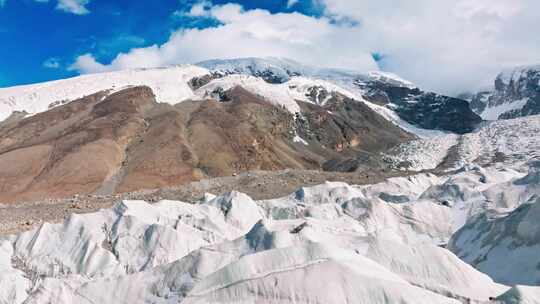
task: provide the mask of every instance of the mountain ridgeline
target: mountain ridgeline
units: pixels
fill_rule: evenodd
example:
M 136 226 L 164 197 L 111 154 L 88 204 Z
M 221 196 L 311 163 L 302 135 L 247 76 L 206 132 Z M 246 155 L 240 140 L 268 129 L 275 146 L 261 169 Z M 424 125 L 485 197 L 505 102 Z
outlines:
M 220 60 L 208 61 L 200 63 L 201 66 L 227 74 L 247 74 L 261 78 L 270 83 L 284 83 L 297 76 L 302 76 L 328 80 L 356 92 L 367 101 L 383 105 L 393 110 L 404 120 L 409 123 L 425 129 L 433 129 L 449 131 L 461 134 L 471 132 L 482 119 L 471 110 L 467 101 L 438 94 L 424 91 L 409 82 L 389 73 L 375 72 L 364 74 L 352 71 L 333 69 L 319 69 L 299 64 L 289 60 L 277 59 L 269 59 L 265 61 L 255 58 L 246 59 Z
M 59 198 L 79 194 L 98 194 L 102 195 L 171 186 L 213 177 L 228 176 L 241 172 L 255 170 L 306 169 L 350 172 L 372 168 L 387 169 L 382 155 L 396 146 L 417 138 L 416 130 L 427 129 L 448 131 L 461 134 L 472 131 L 481 119 L 471 111 L 466 101 L 426 92 L 394 75 L 377 72 L 365 74 L 342 70 L 313 68 L 289 60 L 251 58 L 225 61 L 208 61 L 195 66 L 181 66 L 159 69 L 145 69 L 89 75 L 42 84 L 0 89 L 0 107 L 4 121 L 0 123 L 0 202 L 33 200 L 45 197 Z
M 476 94 L 471 97 L 471 108 L 485 119 L 489 120 L 504 119 L 540 114 L 540 66 L 525 66 L 502 72 L 495 78 L 493 90 L 481 92 Z
M 294 114 L 269 104 L 263 99 L 237 86 L 224 92 L 222 102 L 212 99 L 182 102 L 176 105 L 157 103 L 151 89 L 147 87 L 132 87 L 107 95 L 103 91 L 16 122 L 6 123 L 0 130 L 0 179 L 2 187 L 0 201 L 34 200 L 43 197 L 65 197 L 83 193 L 108 194 L 177 185 L 210 177 L 227 176 L 251 170 L 320 169 L 325 162 L 353 157 L 361 151 L 372 153 L 380 152 L 413 138 L 413 135 L 392 124 L 365 105 L 337 94 L 324 106 L 301 102 L 301 112 Z

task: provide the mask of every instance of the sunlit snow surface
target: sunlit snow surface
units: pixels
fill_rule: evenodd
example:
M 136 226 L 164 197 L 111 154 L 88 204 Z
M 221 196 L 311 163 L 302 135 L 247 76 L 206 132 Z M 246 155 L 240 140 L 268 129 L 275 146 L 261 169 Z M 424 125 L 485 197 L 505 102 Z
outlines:
M 152 205 L 141 201 L 123 201 L 110 209 L 91 214 L 72 215 L 63 224 L 44 224 L 35 230 L 4 238 L 0 243 L 0 303 L 297 303 L 470 303 L 487 302 L 490 297 L 512 298 L 517 293 L 536 294 L 536 289 L 499 285 L 442 246 L 453 236 L 461 251 L 473 256 L 485 252 L 482 246 L 462 239 L 464 235 L 482 239 L 484 229 L 467 231 L 486 222 L 484 212 L 506 213 L 527 208 L 537 210 L 539 205 L 531 200 L 540 193 L 539 181 L 534 166 L 530 172 L 472 166 L 445 178 L 429 174 L 392 178 L 380 184 L 357 186 L 334 182 L 303 188 L 285 197 L 256 202 L 244 194 L 235 191 L 221 197 L 209 195 L 195 203 L 162 201 Z M 484 264 L 489 274 L 501 260 L 500 256 L 527 255 L 531 271 L 525 272 L 518 267 L 512 272 L 512 259 L 503 260 L 509 267 L 498 267 L 497 279 L 504 275 L 511 280 L 540 279 L 533 266 L 540 262 L 539 256 L 527 252 L 539 246 L 540 226 L 526 217 L 515 219 L 519 235 L 527 241 L 523 253 L 508 250 L 488 256 Z M 510 232 L 492 245 L 504 247 L 504 237 L 515 237 Z M 481 222 L 467 224 L 464 232 L 455 233 L 470 219 Z M 495 221 L 506 220 L 503 215 Z M 518 205 L 528 201 L 531 205 Z
M 468 222 L 466 226 L 453 236 L 449 247 L 466 261 L 498 281 L 508 284 L 540 285 L 540 257 L 538 253 L 540 249 L 540 170 L 535 170 L 522 178 L 511 181 L 486 190 L 485 194 L 488 199 L 495 200 L 501 204 L 501 208 L 478 214 Z M 518 207 L 517 202 L 522 203 Z
M 51 108 L 102 91 L 112 92 L 131 86 L 149 86 L 155 94 L 157 102 L 175 104 L 191 99 L 201 99 L 208 98 L 214 90 L 219 88 L 225 90 L 240 86 L 252 93 L 257 95 L 274 105 L 295 113 L 300 111 L 298 101 L 324 105 L 335 92 L 364 103 L 393 123 L 410 132 L 422 137 L 438 135 L 442 132 L 421 129 L 411 125 L 399 118 L 395 112 L 387 108 L 373 104 L 363 99 L 363 91 L 355 83 L 359 81 L 378 81 L 389 82 L 394 85 L 410 87 L 414 85 L 392 74 L 380 72 L 371 72 L 363 74 L 357 72 L 338 69 L 315 68 L 285 59 L 266 58 L 264 59 L 254 58 L 229 61 L 221 61 L 202 63 L 198 66 L 192 65 L 181 65 L 162 68 L 128 70 L 85 75 L 68 79 L 8 88 L 0 88 L 0 122 L 15 112 L 25 112 L 30 115 L 46 111 Z M 195 90 L 188 84 L 191 79 L 212 73 L 221 73 L 224 77 L 213 80 L 201 88 Z M 283 83 L 268 83 L 260 77 L 255 77 L 250 75 L 269 71 L 282 79 Z M 314 88 L 324 90 L 329 95 L 308 97 Z
M 0 88 L 0 121 L 5 120 L 13 111 L 25 111 L 30 114 L 42 112 L 62 102 L 71 101 L 102 91 L 119 89 L 129 86 L 147 85 L 152 89 L 158 102 L 175 104 L 193 97 L 193 93 L 187 82 L 192 78 L 208 74 L 207 69 L 188 65 L 156 69 L 141 69 L 92 74 L 61 80 L 29 85 L 4 88 Z

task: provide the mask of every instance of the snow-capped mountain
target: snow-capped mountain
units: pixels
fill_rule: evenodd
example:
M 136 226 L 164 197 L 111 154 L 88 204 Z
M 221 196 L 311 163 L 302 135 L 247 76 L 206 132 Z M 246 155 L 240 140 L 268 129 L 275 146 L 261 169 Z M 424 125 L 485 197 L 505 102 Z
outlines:
M 363 99 L 374 104 L 382 105 L 396 112 L 399 117 L 410 124 L 426 129 L 438 129 L 460 133 L 471 132 L 481 119 L 470 110 L 468 102 L 464 100 L 449 97 L 430 92 L 425 92 L 410 82 L 403 79 L 394 74 L 376 71 L 364 73 L 341 69 L 334 69 L 310 67 L 287 59 L 269 58 L 243 58 L 245 59 L 216 60 L 201 62 L 199 65 L 222 75 L 239 74 L 245 74 L 260 77 L 269 83 L 285 83 L 297 76 L 324 80 L 339 86 L 356 95 L 356 99 Z
M 534 66 L 525 66 L 507 70 L 500 73 L 496 78 L 494 82 L 494 89 L 491 91 L 481 92 L 471 97 L 471 108 L 483 118 L 487 120 L 505 119 L 531 115 L 540 114 L 540 65 Z
M 180 91 L 173 100 L 191 99 L 173 105 L 159 100 L 150 87 L 131 87 L 110 91 L 102 91 L 23 119 L 12 119 L 0 125 L 0 201 L 9 202 L 50 198 L 62 198 L 77 194 L 95 194 L 104 195 L 171 186 L 213 177 L 227 176 L 250 170 L 321 169 L 327 161 L 339 161 L 361 151 L 374 154 L 414 138 L 414 135 L 404 130 L 407 124 L 384 111 L 378 112 L 379 107 L 372 108 L 363 102 L 352 99 L 336 90 L 325 97 L 323 91 L 313 91 L 307 96 L 302 96 L 302 91 L 312 88 L 312 84 L 335 87 L 322 81 L 296 78 L 282 85 L 270 84 L 256 77 L 244 75 L 228 75 L 214 80 L 196 89 L 186 85 L 186 94 Z
M 414 138 L 441 133 L 430 129 L 451 130 L 460 133 L 470 130 L 478 120 L 467 107 L 461 107 L 460 102 L 433 94 L 426 94 L 394 75 L 377 72 L 363 74 L 342 70 L 308 67 L 288 60 L 276 59 L 240 59 L 200 64 L 210 68 L 186 65 L 157 69 L 141 69 L 95 74 L 39 84 L 0 89 L 0 201 L 33 200 L 40 197 L 63 197 L 79 193 L 110 194 L 147 188 L 156 188 L 249 170 L 266 169 L 323 169 L 333 171 L 354 171 L 366 166 L 355 157 L 360 154 L 371 158 L 369 164 L 379 168 L 386 167 L 377 154 Z M 269 75 L 280 75 L 282 81 L 268 81 Z M 383 103 L 376 96 L 391 96 Z M 150 142 L 160 148 L 153 150 L 147 148 Z
M 426 129 L 438 129 L 461 133 L 471 131 L 479 120 L 464 101 L 422 91 L 409 82 L 390 73 L 376 72 L 362 73 L 339 69 L 318 68 L 304 65 L 287 59 L 265 58 L 248 58 L 229 60 L 215 60 L 198 63 L 198 66 L 185 65 L 158 69 L 143 69 L 86 75 L 64 80 L 0 89 L 0 122 L 14 113 L 21 115 L 38 113 L 73 100 L 105 90 L 113 91 L 130 86 L 148 85 L 154 92 L 158 102 L 174 104 L 190 99 L 199 98 L 190 85 L 193 79 L 206 79 L 210 82 L 218 81 L 228 88 L 235 86 L 247 86 L 252 93 L 264 96 L 275 104 L 281 102 L 280 97 L 284 97 L 284 107 L 294 112 L 299 110 L 294 104 L 296 100 L 318 103 L 324 103 L 333 92 L 338 92 L 356 100 L 367 103 L 382 112 L 394 112 L 400 117 L 393 120 L 401 119 L 406 123 Z M 385 109 L 376 108 L 376 104 L 385 106 Z M 244 76 L 251 76 L 255 79 L 249 80 Z M 215 80 L 223 77 L 227 80 Z M 245 77 L 235 77 L 239 74 Z M 461 123 L 449 123 L 457 121 Z
M 276 106 L 284 107 L 293 113 L 300 112 L 296 101 L 301 101 L 324 105 L 334 92 L 364 102 L 361 97 L 333 83 L 316 78 L 298 77 L 299 72 L 291 73 L 291 77 L 283 78 L 281 82 L 271 83 L 260 73 L 281 75 L 285 72 L 275 66 L 268 66 L 266 60 L 258 59 L 251 59 L 259 70 L 253 68 L 244 70 L 236 68 L 234 73 L 230 71 L 217 75 L 204 68 L 190 65 L 185 65 L 154 69 L 138 69 L 85 75 L 63 80 L 0 89 L 0 120 L 4 120 L 15 112 L 25 112 L 29 114 L 36 114 L 77 99 L 103 91 L 115 92 L 128 87 L 141 86 L 146 86 L 153 90 L 156 97 L 156 101 L 161 103 L 176 104 L 186 100 L 212 97 L 213 91 L 219 89 L 226 91 L 238 86 L 263 97 Z M 279 60 L 280 67 L 286 63 L 296 71 L 315 71 L 311 68 L 292 61 Z M 204 88 L 195 85 L 195 80 L 208 78 Z M 304 74 L 318 76 L 314 72 Z
M 293 77 L 303 75 L 307 76 L 314 75 L 317 70 L 316 68 L 301 64 L 295 61 L 287 59 L 269 57 L 271 58 L 247 58 L 227 60 L 207 60 L 196 64 L 209 70 L 218 71 L 224 75 L 237 74 L 244 74 L 262 78 L 265 82 L 277 84 L 289 81 Z
M 36 84 L 4 88 L 0 88 L 0 121 L 6 119 L 14 112 L 24 112 L 30 114 L 36 114 L 77 99 L 103 91 L 113 92 L 131 86 L 149 86 L 159 102 L 174 104 L 195 97 L 188 83 L 190 79 L 207 74 L 207 70 L 195 66 L 185 65 L 155 69 L 141 69 L 120 71 L 85 75 L 67 79 Z
M 297 76 L 302 76 L 319 79 L 327 80 L 345 87 L 351 87 L 351 79 L 358 79 L 362 81 L 375 80 L 399 86 L 415 87 L 413 84 L 391 73 L 375 71 L 364 73 L 352 70 L 316 67 L 303 64 L 293 60 L 282 58 L 267 57 L 263 58 L 247 58 L 210 60 L 201 62 L 196 64 L 209 70 L 219 72 L 226 75 L 235 74 L 244 74 L 262 78 L 269 83 L 284 83 Z
M 299 64 L 293 61 L 282 59 L 260 59 L 252 58 L 232 64 L 225 66 L 217 61 L 211 61 L 199 64 L 203 67 L 188 65 L 184 65 L 153 69 L 138 69 L 85 75 L 63 80 L 0 89 L 0 120 L 4 120 L 14 112 L 25 112 L 29 114 L 36 114 L 77 99 L 102 91 L 109 91 L 113 92 L 131 86 L 145 86 L 150 87 L 156 96 L 156 100 L 161 103 L 176 104 L 189 99 L 195 99 L 204 97 L 195 94 L 195 86 L 193 80 L 207 77 L 207 84 L 216 80 L 227 89 L 237 86 L 243 86 L 254 93 L 271 98 L 282 97 L 286 99 L 285 103 L 293 103 L 295 99 L 309 102 L 308 95 L 311 88 L 325 86 L 326 92 L 338 91 L 352 97 L 345 89 L 320 79 L 323 75 L 339 75 L 345 71 L 322 69 L 320 73 L 316 73 L 317 69 Z M 295 79 L 290 86 L 280 85 L 291 80 L 301 74 L 313 76 L 312 78 Z M 220 68 L 221 74 L 213 74 L 203 66 L 215 68 Z M 273 82 L 263 75 L 270 75 L 281 80 Z M 298 82 L 303 82 L 298 89 Z M 245 75 L 239 78 L 237 74 Z M 279 103 L 280 99 L 272 101 Z M 284 66 L 291 69 L 286 71 Z M 214 88 L 220 86 L 215 83 Z M 293 91 L 288 92 L 291 86 Z M 319 79 L 315 77 L 321 75 Z M 274 86 L 269 84 L 279 84 Z M 232 77 L 223 77 L 228 75 Z

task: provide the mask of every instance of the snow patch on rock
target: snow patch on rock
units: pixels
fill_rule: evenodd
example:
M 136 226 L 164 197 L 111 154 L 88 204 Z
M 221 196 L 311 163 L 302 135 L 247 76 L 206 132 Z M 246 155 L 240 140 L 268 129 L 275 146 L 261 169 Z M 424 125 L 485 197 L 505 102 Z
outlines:
M 67 79 L 28 85 L 5 88 L 0 88 L 0 121 L 4 120 L 15 111 L 24 111 L 30 114 L 42 113 L 52 107 L 102 91 L 112 91 L 131 86 L 149 86 L 155 94 L 157 102 L 175 104 L 195 96 L 188 84 L 189 79 L 209 74 L 208 70 L 200 67 L 189 65 L 181 65 L 164 68 L 127 70 L 103 73 L 84 75 Z

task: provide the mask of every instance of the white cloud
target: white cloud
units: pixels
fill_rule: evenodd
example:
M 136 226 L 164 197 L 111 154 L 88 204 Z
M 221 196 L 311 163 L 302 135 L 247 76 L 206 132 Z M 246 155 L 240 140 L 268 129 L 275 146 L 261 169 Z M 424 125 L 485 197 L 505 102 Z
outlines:
M 61 64 L 59 59 L 55 57 L 53 57 L 48 59 L 43 62 L 43 67 L 52 69 L 56 69 L 60 68 Z
M 296 5 L 299 1 L 300 0 L 288 0 L 287 4 L 287 8 L 290 8 Z
M 212 3 L 209 1 L 201 1 L 192 6 L 190 11 L 189 11 L 188 15 L 194 17 L 200 16 L 204 16 L 207 14 L 207 10 L 212 7 Z
M 243 10 L 241 6 L 234 4 L 208 7 L 203 13 L 220 21 L 222 25 L 215 27 L 203 29 L 181 29 L 173 32 L 168 41 L 162 45 L 155 45 L 144 48 L 135 48 L 127 53 L 119 54 L 110 64 L 104 65 L 98 62 L 89 54 L 79 57 L 71 68 L 85 74 L 107 70 L 114 70 L 137 67 L 154 67 L 178 63 L 191 63 L 211 58 L 227 58 L 257 56 L 270 56 L 285 57 L 316 65 L 355 68 L 363 70 L 372 70 L 378 68 L 367 50 L 358 45 L 352 46 L 344 45 L 338 50 L 335 46 L 340 44 L 348 30 L 333 25 L 328 18 L 317 19 L 297 13 L 288 13 L 272 14 L 265 10 Z
M 68 67 L 68 70 L 73 71 L 77 71 L 83 73 L 95 73 L 104 72 L 112 70 L 111 68 L 97 62 L 94 57 L 90 54 L 83 54 L 85 55 L 78 56 L 75 63 Z
M 325 3 L 327 15 L 344 16 L 360 21 L 361 26 L 358 35 L 372 50 L 386 54 L 383 67 L 432 89 L 449 93 L 491 85 L 494 75 L 503 68 L 540 62 L 540 37 L 530 30 L 540 28 L 540 19 L 538 15 L 540 8 L 540 2 L 536 0 L 467 0 L 445 1 L 420 0 L 410 1 L 381 0 L 377 1 L 359 0 L 317 0 Z
M 89 4 L 90 0 L 58 0 L 57 9 L 78 15 L 84 15 L 90 13 L 90 12 L 86 7 L 87 4 Z
M 491 82 L 496 72 L 505 67 L 540 62 L 540 37 L 530 30 L 540 28 L 540 19 L 536 16 L 540 8 L 540 0 L 467 0 L 445 1 L 419 0 L 412 1 L 382 0 L 378 1 L 360 0 L 312 0 L 325 5 L 325 17 L 316 18 L 296 13 L 281 13 L 273 14 L 265 10 L 246 10 L 236 4 L 210 6 L 210 2 L 197 2 L 187 13 L 192 16 L 217 19 L 222 25 L 204 29 L 180 29 L 172 33 L 168 41 L 161 45 L 133 49 L 126 53 L 120 54 L 111 62 L 107 64 L 98 63 L 90 53 L 78 58 L 71 68 L 84 73 L 138 67 L 153 67 L 179 63 L 193 62 L 213 58 L 228 58 L 252 56 L 274 56 L 291 58 L 310 64 L 364 70 L 371 70 L 379 68 L 370 55 L 375 52 L 385 55 L 381 64 L 383 69 L 392 71 L 425 87 L 441 92 L 454 93 L 483 86 Z M 334 20 L 357 20 L 343 25 Z

